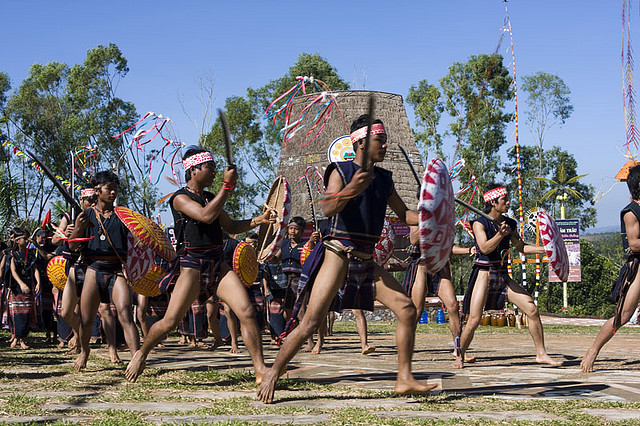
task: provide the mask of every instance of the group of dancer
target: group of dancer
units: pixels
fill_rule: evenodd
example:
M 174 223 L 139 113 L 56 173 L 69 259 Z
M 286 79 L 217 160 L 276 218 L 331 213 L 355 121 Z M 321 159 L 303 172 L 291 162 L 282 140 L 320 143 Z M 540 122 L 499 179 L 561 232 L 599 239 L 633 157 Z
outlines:
M 418 316 L 422 312 L 426 292 L 438 295 L 447 309 L 454 345 L 454 369 L 476 360 L 467 353 L 484 309 L 503 309 L 507 300 L 517 306 L 527 317 L 538 363 L 556 366 L 563 364 L 547 355 L 539 311 L 528 291 L 508 276 L 506 256 L 512 246 L 524 254 L 544 254 L 543 248 L 525 244 L 516 231 L 516 221 L 504 215 L 510 210 L 509 194 L 503 185 L 492 185 L 484 191 L 485 212 L 492 220 L 481 217 L 472 222 L 475 245 L 467 248 L 454 246 L 452 254 L 474 256 L 474 265 L 460 314 L 448 264 L 436 274 L 429 274 L 414 255 L 402 284 L 373 260 L 374 247 L 382 234 L 387 207 L 412 228 L 411 241 L 417 254 L 418 211 L 410 210 L 395 190 L 391 172 L 374 165 L 383 161 L 387 151 L 387 134 L 383 122 L 362 115 L 352 123 L 350 136 L 355 153 L 355 160 L 328 164 L 324 177 L 325 193 L 321 203 L 326 221 L 320 229 L 315 229 L 307 243 L 301 241 L 304 219 L 295 217 L 289 224 L 289 236 L 272 262 L 262 265 L 257 284 L 279 277 L 284 284 L 263 287 L 262 294 L 272 301 L 268 312 L 281 315 L 272 337 L 283 340 L 274 362 L 269 368 L 264 362 L 261 324 L 254 308 L 255 300 L 225 259 L 225 246 L 229 240 L 225 234 L 240 234 L 277 220 L 275 211 L 268 209 L 255 218 L 234 221 L 223 208 L 239 177 L 234 166 L 224 168 L 222 186 L 216 194 L 205 190 L 212 185 L 217 169 L 211 152 L 199 147 L 188 148 L 183 157 L 186 185 L 171 196 L 169 203 L 174 220 L 178 255 L 159 284 L 160 290 L 169 297 L 164 316 L 146 329 L 142 346 L 132 314 L 132 295 L 122 271 L 127 254 L 127 229 L 113 212 L 119 181 L 111 171 L 98 173 L 83 198 L 88 204 L 73 222 L 69 216 L 63 227 L 67 236 L 61 249 L 69 264 L 69 277 L 62 299 L 62 315 L 77 334 L 79 351 L 74 367 L 79 370 L 86 367 L 92 326 L 101 303 L 113 305 L 132 356 L 124 375 L 134 382 L 145 369 L 148 355 L 188 314 L 194 303 L 204 307 L 208 300 L 221 300 L 239 321 L 241 334 L 254 366 L 259 399 L 267 404 L 273 402 L 276 382 L 305 342 L 310 350 L 322 345 L 328 311 L 351 309 L 362 315 L 362 310 L 372 311 L 376 299 L 396 315 L 397 375 L 394 391 L 399 394 L 426 394 L 436 386 L 420 382 L 412 375 L 412 360 Z M 620 326 L 629 320 L 640 298 L 640 286 L 637 271 L 640 258 L 640 230 L 640 166 L 630 171 L 628 183 L 634 201 L 622 213 L 625 246 L 631 253 L 617 285 L 619 311 L 604 327 L 582 362 L 583 371 L 591 371 L 599 350 Z M 23 248 L 11 257 L 11 272 L 20 277 L 21 259 L 29 259 Z M 16 278 L 17 294 L 31 288 L 22 278 Z M 309 340 L 317 330 L 320 336 L 316 344 Z M 22 247 L 22 238 L 13 236 L 17 246 Z M 303 266 L 299 256 L 304 249 L 306 259 Z M 42 274 L 34 274 L 38 286 Z

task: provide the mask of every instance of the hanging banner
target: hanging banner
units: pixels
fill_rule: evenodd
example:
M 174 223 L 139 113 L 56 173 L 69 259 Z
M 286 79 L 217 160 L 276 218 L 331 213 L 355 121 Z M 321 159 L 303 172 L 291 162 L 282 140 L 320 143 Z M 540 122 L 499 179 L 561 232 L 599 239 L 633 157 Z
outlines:
M 581 282 L 581 271 L 580 248 L 580 219 L 556 219 L 556 223 L 564 241 L 568 256 L 570 268 L 569 277 L 567 282 Z M 562 282 L 553 271 L 552 268 L 549 268 L 549 282 Z

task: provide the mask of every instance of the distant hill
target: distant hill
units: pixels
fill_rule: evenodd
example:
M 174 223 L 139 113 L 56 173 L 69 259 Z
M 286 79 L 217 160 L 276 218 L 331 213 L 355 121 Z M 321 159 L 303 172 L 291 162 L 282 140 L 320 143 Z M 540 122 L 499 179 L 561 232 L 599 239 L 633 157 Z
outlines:
M 593 228 L 590 228 L 585 231 L 583 235 L 601 234 L 612 233 L 619 233 L 620 229 L 620 225 L 614 225 L 610 226 Z

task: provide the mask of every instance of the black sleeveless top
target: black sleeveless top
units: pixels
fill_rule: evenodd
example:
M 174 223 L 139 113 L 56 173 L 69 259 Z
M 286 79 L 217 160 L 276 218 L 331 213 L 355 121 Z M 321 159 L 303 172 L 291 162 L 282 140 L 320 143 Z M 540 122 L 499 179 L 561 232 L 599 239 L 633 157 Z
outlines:
M 329 219 L 329 236 L 356 242 L 359 249 L 373 252 L 373 247 L 378 241 L 383 229 L 388 199 L 394 190 L 394 185 L 390 171 L 374 166 L 374 178 L 366 189 L 355 197 L 349 200 L 342 211 Z M 337 170 L 345 186 L 349 183 L 360 166 L 351 161 L 331 163 L 325 173 L 325 186 L 328 185 L 329 177 L 333 169 Z
M 636 217 L 636 218 L 640 224 L 640 205 L 634 201 L 633 201 L 621 210 L 620 216 L 621 230 L 622 243 L 625 255 L 626 258 L 632 253 L 630 249 L 626 232 L 626 227 L 624 221 L 624 215 L 628 212 L 632 212 Z
M 506 259 L 505 254 L 510 249 L 511 243 L 511 233 L 502 239 L 496 249 L 490 253 L 482 253 L 477 243 L 475 243 L 476 249 L 474 264 L 480 266 L 490 266 L 501 265 L 502 261 Z M 488 240 L 494 237 L 498 232 L 497 226 L 491 221 L 483 217 L 473 220 L 471 226 L 475 222 L 481 223 L 484 227 L 487 239 Z M 504 219 L 514 233 L 517 228 L 517 223 L 514 219 L 504 216 L 503 217 Z
M 127 255 L 127 242 L 128 230 L 114 211 L 109 218 L 100 217 L 109 238 L 108 240 L 105 234 L 93 208 L 83 211 L 88 217 L 92 226 L 87 226 L 84 236 L 88 238 L 94 236 L 91 240 L 87 242 L 83 252 L 84 256 L 90 257 L 116 256 L 116 252 L 121 258 L 126 259 Z M 116 251 L 111 246 L 109 239 L 110 239 Z
M 186 187 L 180 189 L 173 194 L 169 201 L 175 225 L 175 232 L 178 244 L 178 254 L 184 253 L 184 248 L 207 248 L 213 246 L 222 246 L 223 242 L 222 230 L 219 223 L 218 217 L 210 224 L 200 222 L 174 209 L 173 202 L 176 196 L 181 195 L 185 195 L 203 207 L 216 197 L 211 192 L 203 191 L 203 198 L 189 191 Z

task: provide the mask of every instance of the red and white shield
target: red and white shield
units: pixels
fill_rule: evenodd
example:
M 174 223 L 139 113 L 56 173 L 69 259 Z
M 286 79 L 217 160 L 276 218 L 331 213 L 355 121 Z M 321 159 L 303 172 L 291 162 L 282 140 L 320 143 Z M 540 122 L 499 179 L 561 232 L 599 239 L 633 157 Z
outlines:
M 144 246 L 141 244 L 137 243 L 136 239 L 129 233 L 127 238 L 128 242 L 127 269 L 128 278 L 132 282 L 137 282 L 146 275 L 154 264 L 155 254 L 153 250 Z
M 538 212 L 538 217 L 540 233 L 546 254 L 549 260 L 549 264 L 560 280 L 564 282 L 569 278 L 569 263 L 567 251 L 561 234 L 559 229 L 553 218 L 545 211 L 542 210 Z
M 421 264 L 425 265 L 429 273 L 436 273 L 443 268 L 449 259 L 453 244 L 455 220 L 453 190 L 447 167 L 442 160 L 435 158 L 430 161 L 425 172 L 421 187 L 420 198 L 418 205 L 420 240 Z

